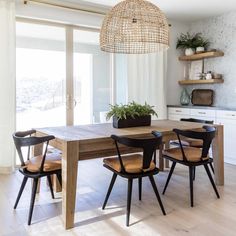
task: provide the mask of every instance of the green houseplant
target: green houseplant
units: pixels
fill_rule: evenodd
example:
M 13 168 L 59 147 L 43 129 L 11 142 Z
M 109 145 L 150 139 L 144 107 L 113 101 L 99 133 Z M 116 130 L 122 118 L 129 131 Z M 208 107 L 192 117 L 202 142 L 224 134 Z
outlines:
M 139 104 L 135 102 L 131 102 L 126 105 L 121 104 L 119 105 L 110 105 L 110 110 L 107 114 L 106 118 L 107 118 L 108 121 L 112 116 L 113 120 L 113 127 L 116 128 L 134 127 L 137 126 L 147 126 L 151 124 L 151 115 L 153 115 L 157 116 L 157 114 L 153 108 L 153 106 L 151 106 L 146 103 L 143 105 Z
M 190 34 L 189 32 L 185 34 L 183 32 L 177 40 L 176 49 L 184 49 L 185 51 L 185 55 L 192 55 L 194 54 L 196 49 L 197 49 L 197 52 L 201 52 L 205 50 L 210 44 L 210 43 L 207 39 L 203 38 L 201 33 Z

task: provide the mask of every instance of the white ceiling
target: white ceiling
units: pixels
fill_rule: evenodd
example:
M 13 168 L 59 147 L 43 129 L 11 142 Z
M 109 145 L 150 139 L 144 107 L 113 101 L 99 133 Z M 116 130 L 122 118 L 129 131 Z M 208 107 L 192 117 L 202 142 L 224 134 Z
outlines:
M 236 0 L 149 0 L 155 4 L 166 14 L 169 19 L 176 19 L 184 21 L 193 21 L 214 16 L 221 15 L 221 14 L 236 10 Z M 66 2 L 95 4 L 112 7 L 122 0 L 66 0 Z

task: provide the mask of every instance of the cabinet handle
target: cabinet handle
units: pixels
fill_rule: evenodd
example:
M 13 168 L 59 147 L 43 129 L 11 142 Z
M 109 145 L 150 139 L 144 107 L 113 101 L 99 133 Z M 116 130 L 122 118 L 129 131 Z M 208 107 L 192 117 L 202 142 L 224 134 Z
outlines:
M 206 114 L 206 112 L 198 112 L 198 114 Z
M 181 113 L 183 111 L 179 110 L 174 110 L 177 112 Z
M 227 114 L 227 116 L 230 116 L 235 117 L 236 115 L 234 114 Z

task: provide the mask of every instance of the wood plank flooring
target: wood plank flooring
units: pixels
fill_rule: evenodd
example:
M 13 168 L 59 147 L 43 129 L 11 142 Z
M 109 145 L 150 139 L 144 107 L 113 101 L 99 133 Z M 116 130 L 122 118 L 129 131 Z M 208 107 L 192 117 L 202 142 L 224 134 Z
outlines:
M 141 202 L 138 199 L 138 183 L 134 181 L 130 221 L 131 225 L 128 229 L 125 225 L 126 196 L 127 186 L 127 181 L 121 178 L 117 179 L 106 208 L 103 212 L 101 208 L 111 177 L 111 173 L 102 166 L 102 159 L 95 159 L 93 160 L 79 162 L 78 181 L 75 222 L 75 228 L 65 231 L 63 228 L 60 215 L 61 213 L 61 197 L 60 193 L 55 194 L 56 199 L 52 200 L 49 190 L 44 180 L 41 185 L 41 191 L 37 198 L 32 220 L 32 225 L 28 226 L 27 221 L 31 192 L 31 186 L 30 181 L 28 182 L 17 209 L 13 211 L 13 207 L 23 176 L 16 171 L 13 175 L 0 175 L 0 236 L 23 236 L 27 235 L 40 236 L 54 235 L 107 236 L 125 235 L 145 236 L 194 235 L 212 235 L 217 236 L 225 235 L 230 236 L 236 235 L 236 166 L 225 164 L 225 187 L 217 187 L 222 198 L 218 200 L 202 167 L 197 167 L 196 178 L 194 185 L 195 199 L 195 207 L 191 208 L 189 202 L 188 168 L 178 165 L 177 166 L 165 195 L 162 199 L 167 215 L 163 216 L 148 179 L 144 179 L 143 186 L 143 198 Z M 162 191 L 168 174 L 168 169 L 155 177 L 160 192 Z

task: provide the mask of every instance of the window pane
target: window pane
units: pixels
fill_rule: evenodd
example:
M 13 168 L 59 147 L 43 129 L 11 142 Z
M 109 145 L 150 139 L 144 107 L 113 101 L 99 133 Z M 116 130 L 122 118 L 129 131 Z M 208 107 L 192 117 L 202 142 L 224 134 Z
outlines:
M 23 130 L 30 129 L 34 127 L 39 127 L 65 125 L 66 121 L 65 90 L 65 28 L 43 25 L 17 22 L 16 27 L 16 93 L 17 130 Z

